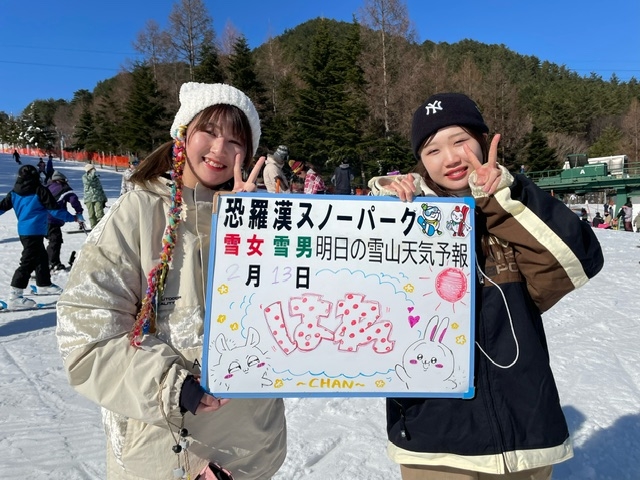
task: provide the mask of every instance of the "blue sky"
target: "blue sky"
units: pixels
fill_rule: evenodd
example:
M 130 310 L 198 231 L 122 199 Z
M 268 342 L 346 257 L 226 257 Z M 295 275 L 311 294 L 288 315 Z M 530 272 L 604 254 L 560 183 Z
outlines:
M 136 54 L 131 44 L 150 18 L 165 28 L 174 0 L 112 0 L 107 2 L 86 0 L 62 0 L 42 2 L 3 0 L 0 18 L 0 111 L 18 115 L 32 100 L 49 98 L 70 100 L 78 89 L 92 90 L 99 81 L 112 77 Z M 608 80 L 613 72 L 624 82 L 634 76 L 640 80 L 640 0 L 611 0 L 596 4 L 582 0 L 458 0 L 453 2 L 437 0 L 407 0 L 408 10 L 421 42 L 425 40 L 453 43 L 466 38 L 489 44 L 502 44 L 516 52 L 559 64 L 586 76 L 593 72 Z M 276 0 L 262 1 L 250 0 L 220 1 L 204 0 L 213 19 L 216 34 L 220 35 L 228 21 L 246 36 L 252 48 L 259 46 L 270 36 L 276 36 L 312 18 L 323 17 L 347 21 L 363 6 L 365 0 Z

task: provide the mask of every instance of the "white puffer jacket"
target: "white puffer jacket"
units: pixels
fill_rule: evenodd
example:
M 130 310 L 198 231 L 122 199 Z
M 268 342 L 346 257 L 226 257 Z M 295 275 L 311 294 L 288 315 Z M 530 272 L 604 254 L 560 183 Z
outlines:
M 289 192 L 290 187 L 283 171 L 284 161 L 282 161 L 270 154 L 267 157 L 263 171 L 263 181 L 268 192 L 273 193 L 282 193 Z M 277 183 L 278 178 L 280 181 L 280 186 L 278 192 Z
M 178 460 L 171 449 L 175 442 L 168 428 L 167 418 L 175 435 L 182 419 L 179 406 L 179 397 L 183 381 L 190 374 L 199 375 L 202 356 L 206 275 L 208 261 L 213 191 L 200 186 L 195 190 L 183 189 L 184 204 L 172 264 L 158 311 L 157 335 L 145 337 L 141 349 L 130 346 L 128 336 L 147 287 L 146 275 L 158 263 L 170 200 L 170 181 L 160 179 L 120 197 L 100 224 L 91 232 L 74 265 L 64 292 L 58 302 L 57 337 L 70 383 L 77 391 L 102 407 L 104 425 L 108 439 L 107 478 L 112 479 L 171 479 Z M 184 415 L 184 424 L 193 440 L 188 449 L 192 478 L 209 461 L 216 461 L 232 471 L 237 479 L 263 479 L 271 477 L 283 463 L 286 453 L 286 430 L 282 399 L 233 399 L 216 412 Z

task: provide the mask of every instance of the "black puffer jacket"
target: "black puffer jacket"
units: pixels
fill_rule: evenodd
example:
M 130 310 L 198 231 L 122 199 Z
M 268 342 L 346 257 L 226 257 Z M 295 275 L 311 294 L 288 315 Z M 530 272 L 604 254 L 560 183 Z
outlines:
M 549 355 L 541 315 L 569 292 L 583 285 L 600 271 L 604 262 L 600 246 L 591 228 L 560 202 L 541 190 L 526 177 L 503 172 L 503 186 L 490 198 L 471 185 L 476 204 L 477 257 L 479 266 L 489 279 L 482 276 L 477 285 L 475 371 L 475 395 L 473 399 L 426 399 L 392 398 L 387 400 L 387 423 L 390 458 L 401 464 L 439 465 L 490 473 L 520 471 L 561 462 L 572 456 L 571 441 L 549 362 Z

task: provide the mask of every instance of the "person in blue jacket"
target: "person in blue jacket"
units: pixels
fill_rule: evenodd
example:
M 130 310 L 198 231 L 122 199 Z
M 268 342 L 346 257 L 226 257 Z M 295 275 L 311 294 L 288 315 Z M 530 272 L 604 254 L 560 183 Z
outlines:
M 65 175 L 55 170 L 47 187 L 51 192 L 58 203 L 59 208 L 66 211 L 69 204 L 76 213 L 76 219 L 78 222 L 81 230 L 84 230 L 83 207 L 78 197 L 69 184 Z M 62 227 L 65 222 L 56 218 L 49 212 L 48 219 L 48 231 L 47 236 L 48 244 L 46 249 L 48 255 L 50 271 L 66 269 L 60 259 L 61 248 L 63 242 Z
M 49 190 L 40 183 L 38 168 L 32 165 L 24 165 L 19 168 L 17 179 L 13 188 L 0 203 L 0 216 L 13 208 L 18 220 L 18 232 L 23 249 L 19 265 L 12 278 L 8 307 L 14 309 L 33 308 L 37 302 L 23 296 L 23 291 L 28 285 L 31 273 L 35 270 L 36 278 L 36 294 L 42 295 L 62 293 L 62 289 L 51 282 L 47 253 L 44 246 L 44 239 L 47 234 L 48 224 L 48 212 L 56 218 L 65 222 L 80 221 L 77 217 L 64 210 L 60 210 L 54 197 Z
M 54 169 L 53 162 L 53 158 L 51 154 L 50 154 L 47 161 L 45 171 L 45 184 L 47 184 L 51 179 L 55 170 Z

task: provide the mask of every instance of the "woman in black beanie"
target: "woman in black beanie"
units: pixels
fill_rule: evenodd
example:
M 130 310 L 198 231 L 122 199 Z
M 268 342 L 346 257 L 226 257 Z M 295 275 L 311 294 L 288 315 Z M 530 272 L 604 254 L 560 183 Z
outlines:
M 416 196 L 473 196 L 475 201 L 476 257 L 478 272 L 475 303 L 475 396 L 471 399 L 427 398 L 387 398 L 388 455 L 400 466 L 403 480 L 470 480 L 475 479 L 546 480 L 551 478 L 552 465 L 573 457 L 572 445 L 549 362 L 549 355 L 541 315 L 568 293 L 584 284 L 604 266 L 601 248 L 589 225 L 523 175 L 513 175 L 497 162 L 498 133 L 488 144 L 488 129 L 476 104 L 464 94 L 443 93 L 431 96 L 415 111 L 411 134 L 412 149 L 418 162 L 413 172 L 406 175 L 373 178 L 369 183 L 372 194 L 397 196 L 404 201 L 411 201 Z

